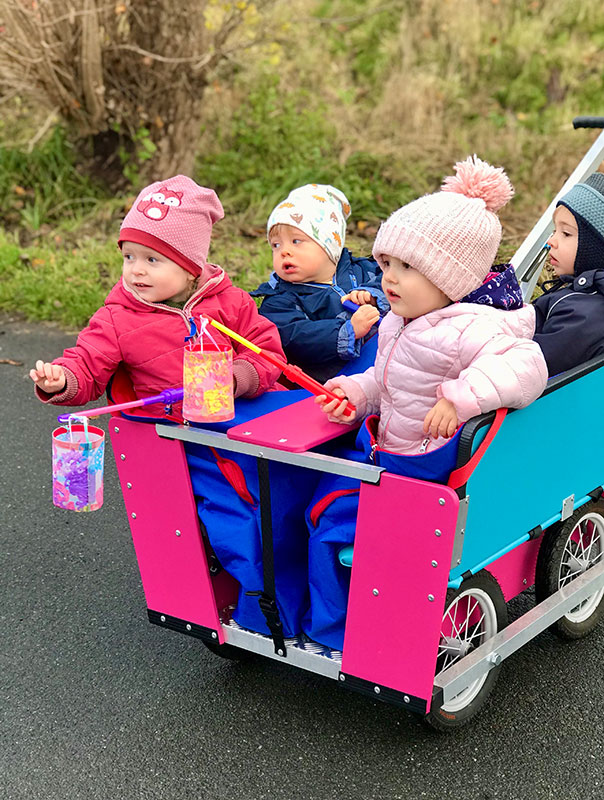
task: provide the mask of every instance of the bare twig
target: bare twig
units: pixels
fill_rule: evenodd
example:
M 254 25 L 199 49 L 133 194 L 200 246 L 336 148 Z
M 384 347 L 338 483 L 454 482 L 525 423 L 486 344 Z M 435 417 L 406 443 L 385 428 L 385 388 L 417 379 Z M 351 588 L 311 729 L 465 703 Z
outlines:
M 52 110 L 48 115 L 45 121 L 35 134 L 29 141 L 26 149 L 28 153 L 32 152 L 37 142 L 45 135 L 52 125 L 57 122 L 57 110 Z

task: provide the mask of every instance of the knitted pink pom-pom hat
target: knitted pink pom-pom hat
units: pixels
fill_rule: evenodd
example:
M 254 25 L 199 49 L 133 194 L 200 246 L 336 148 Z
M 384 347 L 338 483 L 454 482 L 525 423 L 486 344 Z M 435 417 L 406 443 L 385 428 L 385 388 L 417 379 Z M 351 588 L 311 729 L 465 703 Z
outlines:
M 213 223 L 223 218 L 224 211 L 216 193 L 211 189 L 199 186 L 189 176 L 177 175 L 166 180 L 153 183 L 142 190 L 121 225 L 118 243 L 120 247 L 124 241 L 130 241 L 150 248 L 162 254 L 197 277 L 205 268 Z
M 398 209 L 380 227 L 373 248 L 373 255 L 382 266 L 382 256 L 395 256 L 421 272 L 454 302 L 480 286 L 493 264 L 501 238 L 501 225 L 496 212 L 510 200 L 515 191 L 502 168 L 495 168 L 474 155 L 455 165 L 456 175 L 445 178 L 440 191 L 420 198 Z

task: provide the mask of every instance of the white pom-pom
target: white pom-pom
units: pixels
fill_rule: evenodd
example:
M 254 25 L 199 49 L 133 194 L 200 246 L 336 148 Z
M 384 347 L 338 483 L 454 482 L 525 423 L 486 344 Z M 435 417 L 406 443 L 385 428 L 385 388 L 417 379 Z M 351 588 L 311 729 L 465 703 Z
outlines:
M 508 202 L 514 194 L 513 186 L 503 169 L 494 167 L 474 155 L 465 160 L 455 164 L 456 175 L 445 178 L 441 187 L 442 191 L 447 191 L 461 194 L 471 198 L 481 198 L 485 203 L 487 210 L 496 212 Z

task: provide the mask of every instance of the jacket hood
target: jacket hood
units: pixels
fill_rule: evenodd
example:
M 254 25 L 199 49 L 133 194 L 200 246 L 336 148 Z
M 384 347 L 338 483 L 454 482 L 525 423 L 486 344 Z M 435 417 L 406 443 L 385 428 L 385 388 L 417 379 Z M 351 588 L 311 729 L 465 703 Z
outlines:
M 206 268 L 199 279 L 199 287 L 187 302 L 188 304 L 193 300 L 197 302 L 202 299 L 219 293 L 232 285 L 229 278 L 221 267 L 213 264 L 207 264 Z M 104 301 L 105 305 L 115 304 L 142 312 L 146 310 L 152 312 L 162 305 L 146 302 L 126 286 L 122 277 L 112 288 Z
M 589 293 L 597 292 L 604 295 L 604 269 L 585 270 L 578 275 L 563 275 L 553 280 L 545 281 L 540 285 L 545 295 L 555 292 L 561 289 L 565 289 L 576 292 Z

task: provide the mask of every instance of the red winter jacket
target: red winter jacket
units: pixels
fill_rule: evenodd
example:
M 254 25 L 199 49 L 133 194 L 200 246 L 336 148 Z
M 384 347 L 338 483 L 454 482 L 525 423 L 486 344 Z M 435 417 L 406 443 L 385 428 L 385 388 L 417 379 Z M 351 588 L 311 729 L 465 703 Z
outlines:
M 274 324 L 259 314 L 255 303 L 247 293 L 234 286 L 221 268 L 208 263 L 205 274 L 210 276 L 187 302 L 182 310 L 165 305 L 148 303 L 129 291 L 121 280 L 112 288 L 103 305 L 91 318 L 88 325 L 79 335 L 75 346 L 64 351 L 63 356 L 53 361 L 65 369 L 67 384 L 61 392 L 49 394 L 36 387 L 36 392 L 41 401 L 65 405 L 83 405 L 101 396 L 113 374 L 121 364 L 131 380 L 136 396 L 140 398 L 153 395 L 165 389 L 183 385 L 183 341 L 190 331 L 189 319 L 193 317 L 198 327 L 201 314 L 224 324 L 263 349 L 284 359 L 278 331 Z M 227 343 L 233 346 L 233 373 L 236 381 L 235 396 L 255 397 L 270 388 L 279 377 L 280 371 L 254 352 L 211 327 L 211 335 L 217 343 Z M 149 405 L 144 412 L 161 416 L 162 405 Z

